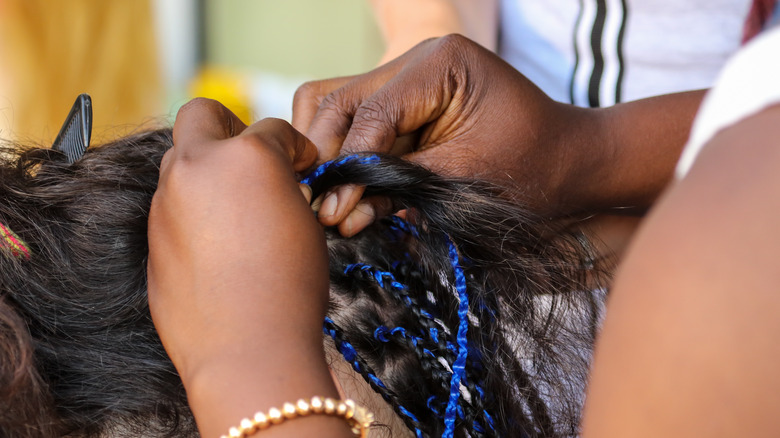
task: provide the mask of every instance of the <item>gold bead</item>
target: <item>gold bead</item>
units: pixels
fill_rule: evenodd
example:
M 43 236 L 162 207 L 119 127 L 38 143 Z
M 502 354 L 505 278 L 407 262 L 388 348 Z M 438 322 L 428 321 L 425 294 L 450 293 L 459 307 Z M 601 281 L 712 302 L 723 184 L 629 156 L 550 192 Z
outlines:
M 299 399 L 296 404 L 296 411 L 299 415 L 304 416 L 310 414 L 311 405 L 305 400 L 303 399 Z
M 284 403 L 281 409 L 272 407 L 267 413 L 257 412 L 251 419 L 245 418 L 240 421 L 239 427 L 230 427 L 228 435 L 224 435 L 219 438 L 247 438 L 252 436 L 260 430 L 264 430 L 273 425 L 282 423 L 289 419 L 316 414 L 336 415 L 345 419 L 355 435 L 366 438 L 370 427 L 374 421 L 374 415 L 363 407 L 358 405 L 352 400 L 336 400 L 331 398 L 313 397 L 308 401 L 300 398 L 296 403 Z
M 354 401 L 350 399 L 348 399 L 344 401 L 344 405 L 347 406 L 347 410 L 344 414 L 344 417 L 348 420 L 352 419 L 354 417 L 356 405 Z
M 287 419 L 294 419 L 297 415 L 296 410 L 296 406 L 291 403 L 288 402 L 283 404 L 282 410 L 283 416 Z
M 324 403 L 321 397 L 313 397 L 311 400 L 311 410 L 315 413 L 322 413 L 324 408 Z
M 363 407 L 356 407 L 354 414 L 354 420 L 358 423 L 367 428 L 374 422 L 374 415 L 369 411 Z
M 243 418 L 245 419 L 242 419 L 239 425 L 242 432 L 243 436 L 254 434 L 257 430 L 254 422 L 247 418 Z
M 271 408 L 268 412 L 268 418 L 271 424 L 278 424 L 284 421 L 284 417 L 282 413 L 279 409 L 274 407 L 275 408 Z
M 257 428 L 257 429 L 261 430 L 266 428 L 270 425 L 267 416 L 262 412 L 257 412 L 254 416 L 253 420 Z
M 335 401 L 331 398 L 326 398 L 324 402 L 324 412 L 329 415 L 331 415 L 335 412 L 336 406 L 336 405 Z

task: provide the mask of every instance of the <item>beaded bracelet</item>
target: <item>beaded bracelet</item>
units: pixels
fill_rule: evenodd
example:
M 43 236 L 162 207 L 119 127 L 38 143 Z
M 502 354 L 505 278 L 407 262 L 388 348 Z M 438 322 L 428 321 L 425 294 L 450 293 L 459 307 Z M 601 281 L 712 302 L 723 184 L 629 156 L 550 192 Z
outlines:
M 270 409 L 267 413 L 257 412 L 252 419 L 246 418 L 241 421 L 238 427 L 231 427 L 228 434 L 220 438 L 245 438 L 270 427 L 298 417 L 303 417 L 314 414 L 319 414 L 342 417 L 347 421 L 355 435 L 362 438 L 366 438 L 370 427 L 374 420 L 373 414 L 349 399 L 343 401 L 316 396 L 308 400 L 300 399 L 295 404 L 285 403 L 281 410 L 275 407 Z

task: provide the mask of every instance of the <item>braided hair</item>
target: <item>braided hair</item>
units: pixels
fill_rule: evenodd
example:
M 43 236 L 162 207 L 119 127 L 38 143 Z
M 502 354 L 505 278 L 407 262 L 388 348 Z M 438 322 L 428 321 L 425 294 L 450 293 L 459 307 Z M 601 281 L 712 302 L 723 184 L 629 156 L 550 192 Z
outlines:
M 600 284 L 581 239 L 504 199 L 495 187 L 477 182 L 446 178 L 400 159 L 376 155 L 353 155 L 323 165 L 306 178 L 316 196 L 343 183 L 367 185 L 366 195 L 385 195 L 400 209 L 406 209 L 408 222 L 397 217 L 383 219 L 351 239 L 326 229 L 330 257 L 331 303 L 323 327 L 325 337 L 373 390 L 380 394 L 416 436 L 576 436 L 586 374 L 601 302 Z M 197 436 L 197 432 L 182 385 L 155 332 L 146 301 L 146 223 L 163 153 L 173 144 L 170 129 L 134 135 L 88 151 L 81 160 L 69 165 L 64 154 L 49 150 L 8 147 L 0 154 L 0 221 L 26 244 L 30 258 L 0 255 L 0 429 L 5 437 L 91 436 Z

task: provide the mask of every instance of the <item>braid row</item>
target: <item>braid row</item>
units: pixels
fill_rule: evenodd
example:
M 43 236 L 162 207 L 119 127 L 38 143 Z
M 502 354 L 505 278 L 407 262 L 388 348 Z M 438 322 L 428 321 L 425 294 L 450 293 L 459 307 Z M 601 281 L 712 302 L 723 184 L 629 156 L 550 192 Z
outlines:
M 333 339 L 338 350 L 347 361 L 352 365 L 354 370 L 360 374 L 371 387 L 376 392 L 382 396 L 389 403 L 390 403 L 409 428 L 420 438 L 427 436 L 422 429 L 423 425 L 419 421 L 416 416 L 398 402 L 399 397 L 383 383 L 357 353 L 352 345 L 344 339 L 342 330 L 330 318 L 326 317 L 323 327 L 323 331 Z
M 411 309 L 422 328 L 418 330 L 422 336 L 415 335 L 405 328 L 397 327 L 390 329 L 384 326 L 376 327 L 373 337 L 381 342 L 390 342 L 388 335 L 403 340 L 416 354 L 423 369 L 436 386 L 447 393 L 452 393 L 453 366 L 457 358 L 458 347 L 451 342 L 444 340 L 439 334 L 439 324 L 432 314 L 419 306 L 416 298 L 410 296 L 408 287 L 397 280 L 392 272 L 383 271 L 367 264 L 351 264 L 343 271 L 347 275 L 351 274 L 362 279 L 369 279 L 390 292 Z M 481 359 L 476 349 L 468 347 L 468 351 L 477 354 L 468 354 L 465 361 L 469 366 L 463 366 L 457 388 L 458 396 L 464 387 L 470 396 L 468 401 L 459 399 L 451 409 L 450 416 L 453 429 L 455 416 L 473 424 L 473 436 L 481 436 L 486 429 L 495 430 L 495 422 L 482 401 L 486 395 L 482 384 L 484 377 L 484 368 L 481 363 Z M 433 408 L 439 398 L 433 394 L 428 400 L 428 408 L 440 419 L 445 418 L 440 409 Z M 395 220 L 391 227 L 395 226 L 406 232 L 413 230 L 411 226 L 398 227 L 403 221 Z M 415 271 L 409 269 L 410 263 L 394 262 L 395 267 L 406 266 L 407 273 Z M 437 353 L 442 355 L 443 361 L 438 358 Z

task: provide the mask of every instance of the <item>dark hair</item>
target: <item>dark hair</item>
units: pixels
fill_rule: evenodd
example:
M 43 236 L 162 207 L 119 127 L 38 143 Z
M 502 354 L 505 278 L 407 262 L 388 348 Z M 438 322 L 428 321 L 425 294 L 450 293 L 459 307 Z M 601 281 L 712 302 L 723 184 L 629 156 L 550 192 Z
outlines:
M 397 158 L 366 155 L 345 158 L 316 171 L 310 182 L 315 195 L 344 182 L 368 185 L 367 195 L 387 195 L 398 208 L 408 208 L 409 223 L 396 218 L 384 219 L 349 240 L 328 229 L 331 279 L 331 306 L 323 329 L 346 359 L 419 436 L 575 436 L 593 338 L 603 297 L 584 241 L 507 201 L 496 188 L 479 182 L 448 179 Z M 0 256 L 0 426 L 8 437 L 93 436 L 109 433 L 133 435 L 184 436 L 197 434 L 181 383 L 154 330 L 146 299 L 147 218 L 162 156 L 172 142 L 170 129 L 135 135 L 89 151 L 71 166 L 62 154 L 44 149 L 6 148 L 0 168 L 0 220 L 28 244 L 31 258 Z

